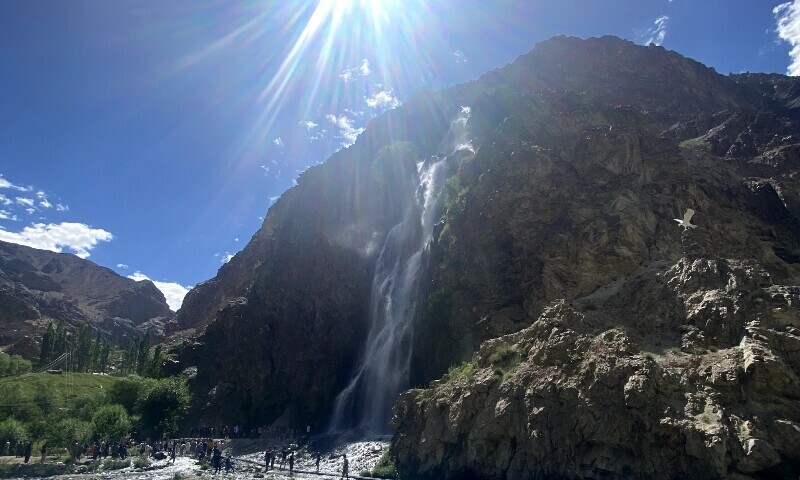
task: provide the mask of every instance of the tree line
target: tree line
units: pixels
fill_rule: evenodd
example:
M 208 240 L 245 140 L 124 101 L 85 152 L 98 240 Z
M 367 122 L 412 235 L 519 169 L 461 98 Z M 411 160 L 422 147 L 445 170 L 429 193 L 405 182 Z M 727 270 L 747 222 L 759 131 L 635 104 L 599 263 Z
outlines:
M 62 319 L 56 326 L 51 322 L 42 338 L 40 358 L 38 364 L 39 369 L 45 367 L 65 354 L 69 354 L 69 360 L 63 363 L 65 370 L 76 372 L 105 372 L 109 363 L 109 357 L 113 347 L 102 332 L 85 323 L 81 324 L 76 330 L 70 329 Z

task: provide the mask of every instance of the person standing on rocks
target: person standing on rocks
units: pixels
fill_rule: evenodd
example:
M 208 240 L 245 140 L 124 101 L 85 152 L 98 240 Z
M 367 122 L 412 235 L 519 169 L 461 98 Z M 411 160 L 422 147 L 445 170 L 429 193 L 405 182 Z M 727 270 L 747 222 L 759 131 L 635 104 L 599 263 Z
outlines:
M 316 454 L 316 472 L 319 473 L 319 470 L 321 455 L 319 451 Z
M 289 468 L 290 476 L 293 472 L 294 462 L 294 452 L 291 452 L 289 456 Z
M 287 451 L 286 448 L 283 448 L 281 455 L 281 461 L 279 467 L 280 469 L 284 469 L 284 467 L 287 455 Z
M 342 478 L 349 478 L 349 462 L 345 454 L 344 453 L 343 457 Z
M 47 445 L 48 444 L 44 443 L 41 448 L 41 458 L 40 463 L 44 463 L 46 459 L 47 455 Z
M 28 465 L 30 458 L 32 454 L 32 443 L 29 441 L 26 445 L 24 451 L 24 463 Z

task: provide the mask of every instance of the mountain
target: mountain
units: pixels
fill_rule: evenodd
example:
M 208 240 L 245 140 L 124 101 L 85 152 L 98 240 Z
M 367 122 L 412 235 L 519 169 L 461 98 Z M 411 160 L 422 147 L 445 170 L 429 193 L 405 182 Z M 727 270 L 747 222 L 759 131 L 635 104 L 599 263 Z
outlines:
M 242 253 L 187 297 L 176 319 L 203 325 L 181 354 L 179 368 L 192 375 L 199 419 L 259 424 L 274 422 L 379 430 L 400 390 L 417 387 L 400 395 L 393 412 L 391 454 L 404 474 L 413 478 L 795 478 L 800 468 L 800 189 L 800 80 L 779 75 L 751 74 L 723 76 L 695 61 L 656 46 L 643 47 L 611 36 L 584 40 L 556 36 L 510 64 L 469 83 L 438 92 L 424 92 L 370 123 L 354 145 L 307 172 L 270 210 L 263 225 Z M 689 208 L 695 211 L 690 229 L 676 223 Z
M 0 345 L 7 351 L 21 354 L 28 358 L 39 357 L 40 337 L 50 322 L 64 321 L 73 326 L 86 323 L 107 334 L 112 341 L 121 345 L 152 327 L 157 331 L 173 314 L 170 310 L 162 293 L 149 281 L 138 282 L 121 276 L 110 270 L 71 254 L 56 253 L 4 242 L 0 242 L 0 335 Z

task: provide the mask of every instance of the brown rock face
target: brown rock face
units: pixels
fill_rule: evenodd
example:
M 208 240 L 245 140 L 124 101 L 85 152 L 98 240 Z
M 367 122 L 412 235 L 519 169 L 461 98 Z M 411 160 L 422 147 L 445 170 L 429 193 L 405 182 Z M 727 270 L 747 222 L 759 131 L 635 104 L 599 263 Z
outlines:
M 415 161 L 433 156 L 462 105 L 472 107 L 468 127 L 474 152 L 464 156 L 447 186 L 440 221 L 425 255 L 412 337 L 411 384 L 431 387 L 403 394 L 395 410 L 392 453 L 402 471 L 413 478 L 733 478 L 783 476 L 797 468 L 798 399 L 800 232 L 798 80 L 780 76 L 722 76 L 700 64 L 658 47 L 641 47 L 612 37 L 584 40 L 562 37 L 545 42 L 512 64 L 466 85 L 419 97 L 371 123 L 355 145 L 308 172 L 272 209 L 250 245 L 184 301 L 178 329 L 201 325 L 202 334 L 182 354 L 179 368 L 197 370 L 192 384 L 202 403 L 197 414 L 227 421 L 322 423 L 357 363 L 367 330 L 366 312 L 377 249 L 415 194 L 404 186 Z M 381 147 L 409 141 L 417 152 L 386 160 Z M 695 209 L 694 229 L 684 231 L 674 220 Z M 435 380 L 461 361 L 471 362 Z
M 143 333 L 150 326 L 158 326 L 172 316 L 163 294 L 149 281 L 139 282 L 123 277 L 108 269 L 70 254 L 54 253 L 0 241 L 0 323 L 2 327 L 0 342 L 9 351 L 33 358 L 38 355 L 39 338 L 50 322 L 63 320 L 72 325 L 87 322 L 109 335 L 113 341 L 124 344 L 129 337 Z
M 437 242 L 431 247 L 429 294 L 415 331 L 415 374 L 420 385 L 429 382 L 457 360 L 470 361 L 424 389 L 404 393 L 395 409 L 392 453 L 404 473 L 414 478 L 794 478 L 800 459 L 784 435 L 794 436 L 800 424 L 796 346 L 800 315 L 796 299 L 800 285 L 797 137 L 800 126 L 786 96 L 796 91 L 783 76 L 774 100 L 752 92 L 765 90 L 753 77 L 722 77 L 673 53 L 609 39 L 587 40 L 553 39 L 496 76 L 495 89 L 475 98 L 472 123 L 479 136 L 475 157 L 464 164 L 453 181 L 452 196 Z M 684 231 L 675 221 L 688 208 L 694 208 L 696 229 Z M 630 60 L 642 62 L 640 74 L 631 75 Z M 665 85 L 679 86 L 671 95 Z

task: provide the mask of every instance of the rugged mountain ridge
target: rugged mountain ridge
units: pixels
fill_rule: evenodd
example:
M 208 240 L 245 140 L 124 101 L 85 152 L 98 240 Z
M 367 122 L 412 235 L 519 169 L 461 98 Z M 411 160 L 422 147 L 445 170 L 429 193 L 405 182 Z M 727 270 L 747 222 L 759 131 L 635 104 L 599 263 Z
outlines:
M 149 281 L 135 281 L 119 275 L 111 270 L 71 254 L 56 253 L 0 241 L 0 321 L 2 328 L 0 343 L 8 351 L 32 358 L 38 357 L 39 338 L 50 322 L 64 321 L 74 327 L 85 322 L 106 333 L 116 343 L 123 344 L 133 336 L 142 334 L 149 327 L 158 328 L 172 316 L 163 294 Z
M 395 411 L 392 453 L 405 473 L 426 478 L 628 478 L 731 477 L 784 474 L 797 467 L 793 432 L 799 431 L 796 342 L 800 326 L 796 298 L 800 277 L 798 81 L 779 75 L 721 75 L 696 62 L 657 46 L 643 47 L 612 37 L 584 40 L 557 36 L 511 64 L 469 84 L 422 95 L 370 123 L 355 145 L 308 172 L 270 211 L 252 249 L 208 288 L 183 304 L 212 306 L 204 332 L 182 353 L 180 366 L 196 374 L 192 386 L 209 400 L 197 412 L 239 421 L 323 423 L 334 399 L 357 363 L 366 328 L 365 305 L 378 246 L 413 194 L 399 187 L 417 162 L 433 155 L 461 106 L 472 107 L 469 127 L 474 155 L 466 156 L 449 182 L 440 224 L 426 256 L 414 326 L 411 384 L 424 386 L 463 361 L 470 362 L 424 389 L 403 394 Z M 698 228 L 684 233 L 674 220 L 690 207 Z M 782 433 L 766 432 L 774 423 Z

